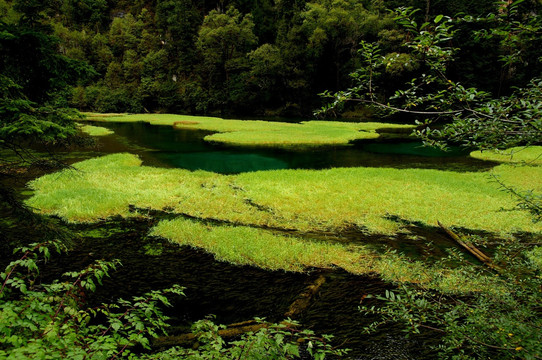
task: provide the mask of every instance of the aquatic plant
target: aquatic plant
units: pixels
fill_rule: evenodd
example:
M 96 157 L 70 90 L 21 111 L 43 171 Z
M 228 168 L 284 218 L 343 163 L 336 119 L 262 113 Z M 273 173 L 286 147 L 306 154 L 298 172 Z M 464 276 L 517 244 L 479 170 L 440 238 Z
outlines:
M 94 126 L 90 125 L 83 125 L 81 126 L 80 127 L 81 131 L 91 136 L 106 136 L 114 133 L 115 132 L 111 130 L 103 127 Z
M 469 291 L 501 291 L 501 287 L 495 285 L 491 277 L 470 278 L 470 281 L 466 282 L 467 275 L 461 271 L 412 260 L 395 252 L 380 253 L 365 245 L 334 241 L 318 240 L 296 236 L 278 234 L 268 230 L 251 228 L 246 226 L 212 225 L 180 217 L 173 220 L 163 220 L 151 230 L 151 235 L 160 236 L 176 243 L 204 250 L 214 255 L 217 260 L 224 261 L 238 265 L 248 265 L 274 271 L 279 270 L 302 272 L 310 268 L 341 268 L 353 274 L 377 274 L 385 281 L 417 283 L 447 293 L 453 293 Z
M 205 136 L 204 140 L 227 145 L 261 147 L 277 147 L 282 148 L 332 146 L 348 146 L 353 140 L 374 139 L 380 137 L 379 132 L 385 132 L 387 128 L 396 131 L 403 128 L 406 137 L 415 128 L 411 125 L 392 124 L 371 122 L 362 123 L 331 121 L 306 121 L 299 123 L 292 123 L 251 120 L 236 120 L 211 117 L 164 114 L 143 114 L 123 115 L 87 114 L 87 119 L 91 120 L 109 122 L 134 122 L 141 121 L 156 125 L 170 125 L 176 128 L 212 131 L 217 133 Z
M 216 219 L 236 224 L 308 231 L 327 231 L 338 232 L 349 229 L 387 234 L 395 233 L 401 226 L 393 217 L 434 226 L 437 221 L 465 228 L 488 231 L 504 235 L 518 231 L 539 232 L 542 226 L 532 222 L 529 215 L 515 208 L 516 202 L 506 193 L 501 191 L 499 183 L 489 183 L 490 176 L 484 172 L 467 173 L 421 169 L 359 168 L 340 168 L 321 170 L 282 170 L 254 172 L 228 176 L 202 171 L 144 167 L 136 156 L 128 154 L 115 154 L 81 162 L 73 166 L 79 171 L 66 170 L 39 178 L 28 185 L 36 192 L 27 203 L 45 214 L 57 215 L 69 221 L 91 222 L 117 215 L 128 217 L 140 215 L 129 208 L 147 208 L 183 214 L 202 219 Z M 541 191 L 542 166 L 515 166 L 504 164 L 494 168 L 492 173 L 517 189 Z

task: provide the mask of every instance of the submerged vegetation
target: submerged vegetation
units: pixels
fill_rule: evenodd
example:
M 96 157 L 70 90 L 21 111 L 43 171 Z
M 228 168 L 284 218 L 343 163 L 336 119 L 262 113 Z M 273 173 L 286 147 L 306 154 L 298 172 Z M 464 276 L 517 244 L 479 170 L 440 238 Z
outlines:
M 470 291 L 501 291 L 502 287 L 496 285 L 491 277 L 469 278 L 470 282 L 465 282 L 466 276 L 461 270 L 444 269 L 434 265 L 425 264 L 420 261 L 413 261 L 394 252 L 379 253 L 366 245 L 326 240 L 317 240 L 288 235 L 281 235 L 268 231 L 245 226 L 211 225 L 181 218 L 162 221 L 152 230 L 151 234 L 163 237 L 180 244 L 202 249 L 214 255 L 216 259 L 239 265 L 250 265 L 270 270 L 305 271 L 310 268 L 331 268 L 338 267 L 357 275 L 377 273 L 385 281 L 415 283 L 447 293 L 454 293 Z
M 15 251 L 21 258 L 10 263 L 0 276 L 3 281 L 0 292 L 0 358 L 5 359 L 115 359 L 121 357 L 149 359 L 204 359 L 211 353 L 213 359 L 250 358 L 285 358 L 299 357 L 301 343 L 311 344 L 303 348 L 316 359 L 323 359 L 327 354 L 343 355 L 346 351 L 333 349 L 329 342 L 331 336 L 317 336 L 309 330 L 299 330 L 296 321 L 285 321 L 280 324 L 264 324 L 250 333 L 243 334 L 234 341 L 227 343 L 221 336 L 219 330 L 225 327 L 216 325 L 209 319 L 195 322 L 191 329 L 194 340 L 200 342 L 196 349 L 172 347 L 164 351 L 151 351 L 151 340 L 161 335 L 167 335 L 168 319 L 161 308 L 171 306 L 172 298 L 184 296 L 184 288 L 178 285 L 162 290 L 154 290 L 129 300 L 119 299 L 114 303 L 91 308 L 86 306 L 85 297 L 96 289 L 109 274 L 122 264 L 117 260 L 109 261 L 98 260 L 83 270 L 63 273 L 61 281 L 57 279 L 51 283 L 35 283 L 39 276 L 38 264 L 50 259 L 51 255 L 65 251 L 64 245 L 58 241 L 30 244 Z M 138 354 L 136 345 L 146 350 L 147 354 Z
M 287 148 L 296 147 L 347 146 L 352 140 L 375 139 L 379 137 L 379 132 L 394 131 L 404 128 L 406 137 L 412 130 L 414 126 L 408 125 L 392 124 L 369 122 L 363 123 L 328 121 L 306 121 L 299 123 L 292 123 L 251 120 L 235 120 L 210 117 L 164 114 L 140 114 L 103 116 L 103 114 L 88 114 L 88 120 L 120 122 L 135 122 L 142 121 L 155 125 L 170 125 L 176 128 L 205 130 L 217 133 L 205 136 L 204 140 L 211 142 L 235 146 L 268 147 L 283 147 Z

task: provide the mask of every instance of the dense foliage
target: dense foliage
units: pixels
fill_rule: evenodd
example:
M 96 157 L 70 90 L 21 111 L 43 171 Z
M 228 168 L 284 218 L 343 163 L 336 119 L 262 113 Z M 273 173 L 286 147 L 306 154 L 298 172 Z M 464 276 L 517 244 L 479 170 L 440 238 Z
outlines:
M 300 343 L 306 342 L 305 350 L 316 359 L 322 359 L 328 354 L 344 354 L 343 350 L 332 350 L 328 336 L 318 337 L 309 331 L 298 330 L 296 323 L 292 321 L 263 327 L 257 331 L 245 334 L 235 341 L 228 344 L 219 334 L 220 327 L 208 320 L 197 321 L 193 327 L 193 333 L 200 346 L 196 349 L 173 347 L 165 351 L 141 354 L 141 349 L 151 350 L 151 339 L 167 333 L 167 317 L 163 315 L 161 306 L 170 306 L 170 297 L 183 295 L 183 288 L 177 285 L 165 290 L 155 291 L 136 297 L 131 301 L 120 299 L 114 304 L 105 304 L 89 309 L 85 302 L 86 295 L 102 283 L 102 279 L 121 264 L 117 261 L 98 261 L 79 271 L 64 273 L 61 279 L 46 284 L 40 281 L 38 264 L 49 259 L 52 253 L 60 253 L 66 249 L 61 242 L 52 241 L 44 243 L 36 243 L 16 250 L 21 258 L 10 263 L 1 275 L 0 297 L 0 358 L 7 359 L 113 359 L 121 357 L 151 359 L 229 359 L 233 358 L 254 359 L 289 359 L 300 356 Z
M 316 94 L 326 89 L 337 90 L 352 85 L 349 76 L 360 64 L 356 55 L 360 41 L 379 41 L 383 55 L 391 63 L 383 71 L 386 81 L 381 89 L 383 93 L 391 91 L 396 83 L 423 69 L 408 64 L 412 56 L 403 45 L 412 36 L 393 21 L 394 14 L 388 10 L 402 5 L 425 9 L 415 15 L 416 22 L 440 13 L 452 17 L 460 12 L 476 18 L 493 10 L 493 1 L 485 0 L 474 4 L 465 0 L 444 1 L 412 0 L 407 1 L 321 0 L 274 1 L 268 0 L 190 1 L 186 0 L 94 1 L 35 2 L 2 0 L 0 4 L 0 17 L 5 27 L 20 22 L 37 22 L 50 28 L 58 41 L 56 47 L 65 58 L 82 61 L 90 65 L 95 72 L 91 78 L 81 79 L 72 92 L 64 97 L 79 109 L 106 112 L 134 112 L 155 111 L 205 113 L 306 115 L 320 103 Z M 492 33 L 493 40 L 481 43 L 469 35 L 479 26 L 465 21 L 457 29 L 458 35 L 451 46 L 460 47 L 450 68 L 459 78 L 476 82 L 484 91 L 506 93 L 512 85 L 524 84 L 528 73 L 539 66 L 531 55 L 538 48 L 538 37 L 533 33 L 529 42 L 518 38 L 531 54 L 520 59 L 525 67 L 510 66 L 503 68 L 497 61 L 500 56 L 514 56 L 513 52 L 504 53 L 499 45 L 498 33 Z M 32 73 L 41 77 L 40 86 L 32 88 L 46 92 L 56 86 L 38 66 L 32 66 Z M 537 11 L 539 3 L 525 1 L 521 8 L 524 14 Z M 69 76 L 66 65 L 42 60 L 41 66 L 51 66 Z M 23 57 L 9 56 L 12 60 L 23 59 L 22 65 L 41 55 L 38 51 Z M 484 25 L 489 31 L 501 25 L 495 20 Z M 32 41 L 24 42 L 25 49 L 37 48 Z M 22 66 L 17 71 L 27 71 L 30 67 Z
M 61 55 L 58 51 L 58 43 L 42 13 L 46 8 L 46 2 L 16 1 L 10 6 L 4 3 L 0 4 L 0 83 L 0 150 L 7 150 L 0 161 L 0 173 L 4 175 L 21 164 L 50 162 L 50 158 L 46 159 L 37 157 L 27 151 L 29 145 L 55 146 L 61 144 L 65 145 L 75 140 L 77 132 L 73 120 L 78 116 L 76 112 L 67 108 L 67 98 L 72 85 L 79 79 L 83 79 L 94 73 L 93 69 L 86 63 Z
M 384 112 L 409 114 L 420 124 L 418 134 L 430 144 L 444 146 L 453 143 L 483 150 L 495 149 L 504 151 L 512 147 L 542 143 L 542 86 L 540 69 L 541 55 L 538 44 L 542 30 L 542 19 L 529 2 L 521 0 L 513 2 L 499 2 L 495 12 L 484 17 L 463 16 L 454 19 L 446 16 L 427 17 L 421 23 L 416 20 L 416 10 L 402 8 L 397 10 L 395 20 L 408 32 L 409 38 L 405 43 L 406 56 L 387 57 L 382 55 L 382 46 L 377 43 L 362 42 L 363 67 L 352 74 L 356 85 L 348 90 L 325 94 L 334 100 L 322 109 L 321 113 L 335 111 L 348 102 L 361 102 Z M 541 356 L 540 303 L 542 296 L 539 237 L 533 235 L 532 242 L 516 237 L 504 240 L 479 237 L 461 237 L 468 244 L 483 245 L 493 250 L 493 257 L 483 264 L 474 264 L 457 251 L 451 251 L 450 258 L 441 261 L 442 269 L 451 268 L 464 272 L 464 282 L 474 282 L 486 273 L 495 275 L 495 280 L 487 283 L 490 287 L 453 296 L 434 292 L 421 284 L 401 285 L 396 292 L 387 291 L 378 297 L 387 303 L 383 308 L 362 307 L 362 312 L 382 314 L 384 321 L 399 321 L 405 323 L 407 331 L 418 332 L 423 329 L 432 331 L 442 339 L 437 349 L 442 358 L 464 359 L 483 358 L 516 359 L 537 359 Z M 459 49 L 454 40 L 462 36 L 466 26 L 471 28 L 471 40 L 482 47 L 488 42 L 498 49 L 498 61 L 501 65 L 499 81 L 500 85 L 516 83 L 517 87 L 491 92 L 480 87 L 484 84 L 475 81 L 480 74 L 465 76 L 452 67 L 465 47 Z M 534 222 L 540 221 L 542 196 L 531 192 L 519 192 L 501 179 L 495 178 L 505 191 L 518 199 L 519 207 L 530 212 Z M 418 69 L 422 72 L 414 75 L 393 93 L 388 94 L 379 87 L 385 78 L 386 69 L 399 66 Z M 520 165 L 516 171 L 519 177 L 521 166 L 534 166 L 528 162 Z M 371 332 L 379 323 L 365 329 Z M 509 155 L 522 149 L 517 147 Z
M 336 109 L 349 101 L 355 101 L 392 113 L 401 113 L 414 118 L 420 125 L 419 135 L 432 144 L 454 143 L 481 149 L 504 149 L 520 145 L 530 145 L 542 142 L 542 111 L 539 106 L 542 90 L 540 67 L 542 53 L 531 45 L 538 43 L 542 30 L 542 19 L 538 14 L 521 12 L 522 0 L 498 9 L 498 13 L 478 18 L 467 16 L 454 19 L 440 14 L 431 21 L 419 24 L 415 19 L 416 10 L 401 8 L 396 11 L 396 22 L 404 28 L 410 37 L 403 45 L 407 55 L 385 56 L 379 43 L 362 42 L 360 53 L 364 65 L 351 75 L 356 85 L 348 90 L 329 95 L 335 100 L 321 110 L 323 112 Z M 514 87 L 509 94 L 492 93 L 479 87 L 475 81 L 459 76 L 451 67 L 461 51 L 454 43 L 465 23 L 479 28 L 471 31 L 471 37 L 479 44 L 495 40 L 500 54 L 499 61 L 502 66 L 502 81 L 514 81 L 522 87 Z M 391 94 L 381 90 L 387 69 L 396 67 L 417 68 L 421 74 L 415 74 Z M 533 69 L 530 64 L 536 65 Z

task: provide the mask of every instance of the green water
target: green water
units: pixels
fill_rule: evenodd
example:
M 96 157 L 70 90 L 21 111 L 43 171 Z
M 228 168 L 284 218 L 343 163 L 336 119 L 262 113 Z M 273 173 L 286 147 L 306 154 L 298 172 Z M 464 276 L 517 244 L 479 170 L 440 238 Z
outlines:
M 203 137 L 210 133 L 204 131 L 175 129 L 169 126 L 159 126 L 146 123 L 95 123 L 113 130 L 115 134 L 99 139 L 103 146 L 102 151 L 107 152 L 129 151 L 134 152 L 141 156 L 145 165 L 182 168 L 192 170 L 205 170 L 225 174 L 231 174 L 250 171 L 282 169 L 322 169 L 334 167 L 380 167 L 445 169 L 460 171 L 480 171 L 492 167 L 494 163 L 479 160 L 468 157 L 468 151 L 456 148 L 449 152 L 445 152 L 432 148 L 425 147 L 419 142 L 408 139 L 360 142 L 349 147 L 330 147 L 319 149 L 298 149 L 294 150 L 228 147 L 213 145 L 203 141 Z M 124 144 L 127 149 L 119 149 L 119 144 Z

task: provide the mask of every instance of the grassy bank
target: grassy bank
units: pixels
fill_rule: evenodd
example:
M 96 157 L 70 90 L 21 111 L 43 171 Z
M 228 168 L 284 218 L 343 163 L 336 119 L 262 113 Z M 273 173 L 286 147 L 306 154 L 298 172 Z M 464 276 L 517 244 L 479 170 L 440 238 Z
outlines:
M 542 146 L 533 146 L 529 147 L 515 147 L 510 149 L 498 151 L 493 150 L 479 151 L 471 152 L 470 156 L 483 160 L 495 161 L 499 162 L 532 165 L 542 165 Z
M 81 162 L 74 166 L 81 171 L 67 170 L 40 178 L 30 184 L 35 193 L 28 203 L 43 213 L 58 215 L 69 221 L 93 221 L 115 215 L 130 216 L 129 204 L 141 208 L 164 209 L 204 219 L 217 219 L 238 224 L 310 231 L 339 231 L 351 228 L 357 228 L 376 233 L 394 233 L 401 225 L 389 218 L 398 217 L 407 220 L 433 225 L 439 220 L 446 224 L 503 234 L 519 231 L 540 232 L 542 224 L 533 223 L 527 213 L 515 209 L 516 202 L 484 173 L 457 173 L 449 171 L 417 169 L 361 168 L 340 168 L 324 170 L 287 170 L 265 171 L 226 176 L 208 172 L 144 167 L 136 156 L 128 154 L 116 154 Z M 542 167 L 535 166 L 517 167 L 504 164 L 494 168 L 493 173 L 519 189 L 542 191 Z
M 378 123 L 361 123 L 330 121 L 308 121 L 300 123 L 273 122 L 254 120 L 234 120 L 209 117 L 163 114 L 137 114 L 133 115 L 105 114 L 87 114 L 87 119 L 97 121 L 128 122 L 144 121 L 156 125 L 168 125 L 183 129 L 207 130 L 215 133 L 205 137 L 206 141 L 228 145 L 259 147 L 277 147 L 281 148 L 327 146 L 347 146 L 352 140 L 373 139 L 380 137 L 378 131 L 384 131 L 388 129 L 404 129 L 408 132 L 413 126 L 405 125 Z

